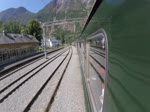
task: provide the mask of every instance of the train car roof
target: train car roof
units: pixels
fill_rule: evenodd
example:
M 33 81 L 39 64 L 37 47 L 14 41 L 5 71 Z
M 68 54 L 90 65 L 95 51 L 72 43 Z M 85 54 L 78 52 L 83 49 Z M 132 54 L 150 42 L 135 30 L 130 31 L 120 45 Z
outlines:
M 9 33 L 6 34 L 0 33 L 0 45 L 3 44 L 9 44 L 24 43 L 39 43 L 39 41 L 34 37 L 30 35 L 17 34 Z

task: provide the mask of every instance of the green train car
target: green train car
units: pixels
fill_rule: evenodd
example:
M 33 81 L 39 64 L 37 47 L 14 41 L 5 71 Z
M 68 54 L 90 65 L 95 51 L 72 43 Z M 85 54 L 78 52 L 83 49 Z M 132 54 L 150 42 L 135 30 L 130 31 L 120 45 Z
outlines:
M 82 74 L 83 74 L 83 83 L 84 87 L 87 111 L 92 112 L 150 112 L 150 49 L 150 12 L 150 0 L 97 0 L 90 14 L 87 22 L 78 41 L 78 51 L 80 58 Z

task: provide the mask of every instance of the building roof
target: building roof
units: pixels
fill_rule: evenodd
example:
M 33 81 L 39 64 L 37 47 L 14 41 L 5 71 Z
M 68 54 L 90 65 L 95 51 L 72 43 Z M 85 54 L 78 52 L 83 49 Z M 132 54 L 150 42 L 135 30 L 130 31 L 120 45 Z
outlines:
M 39 41 L 34 37 L 30 35 L 16 34 L 8 33 L 6 34 L 0 33 L 0 45 L 3 44 L 9 44 L 24 43 L 39 43 Z

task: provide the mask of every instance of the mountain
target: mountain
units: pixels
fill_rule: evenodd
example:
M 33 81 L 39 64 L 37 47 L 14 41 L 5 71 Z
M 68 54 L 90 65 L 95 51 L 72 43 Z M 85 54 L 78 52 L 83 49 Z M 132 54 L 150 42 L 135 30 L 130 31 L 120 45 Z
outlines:
M 57 11 L 63 11 L 68 10 L 66 11 L 77 10 L 82 10 L 86 9 L 87 5 L 90 5 L 88 4 L 92 2 L 93 4 L 94 0 L 54 0 L 56 5 L 55 7 L 57 8 Z
M 53 16 L 54 12 L 54 5 L 53 1 L 48 4 L 35 15 L 35 19 L 36 18 L 40 21 L 42 22 L 51 21 L 54 15 Z
M 32 13 L 23 7 L 18 7 L 20 8 L 10 8 L 4 11 L 0 12 L 0 20 L 5 21 L 14 20 L 12 21 L 17 21 L 23 23 L 27 23 L 30 19 L 34 17 L 35 15 L 36 14 Z
M 71 18 L 83 17 L 87 16 L 87 10 L 89 10 L 89 7 L 93 6 L 91 4 L 95 1 L 93 0 L 53 0 L 48 4 L 41 10 L 37 13 L 35 14 L 29 11 L 23 7 L 15 8 L 11 8 L 4 11 L 0 12 L 0 20 L 5 21 L 13 20 L 16 21 L 23 23 L 26 23 L 31 19 L 35 18 L 42 22 L 45 22 L 53 20 L 53 17 L 56 17 L 57 21 L 58 19 Z
M 54 0 L 52 1 L 48 4 L 41 10 L 36 14 L 36 18 L 41 21 L 43 22 L 46 21 L 52 21 L 54 16 L 55 18 L 56 16 L 57 21 L 59 19 L 70 18 L 74 18 L 83 17 L 87 16 L 87 11 L 89 11 L 93 4 L 95 0 Z
M 86 13 L 82 11 L 86 10 L 85 9 L 85 7 L 84 7 L 82 2 L 80 1 L 82 0 L 54 0 L 48 4 L 41 10 L 37 13 L 36 18 L 41 21 L 43 22 L 45 21 L 49 21 L 53 20 L 53 17 L 56 17 L 57 21 L 59 19 L 64 19 L 65 17 L 70 18 L 75 18 L 81 16 L 81 14 Z

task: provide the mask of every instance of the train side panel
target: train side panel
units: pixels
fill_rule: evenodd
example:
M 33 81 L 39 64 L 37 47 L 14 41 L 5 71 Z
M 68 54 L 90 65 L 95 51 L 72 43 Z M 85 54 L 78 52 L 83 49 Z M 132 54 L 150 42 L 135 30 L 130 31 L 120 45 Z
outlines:
M 101 29 L 105 31 L 107 36 L 108 42 L 108 70 L 106 76 L 106 80 L 105 95 L 104 99 L 103 112 L 149 112 L 150 110 L 149 102 L 150 88 L 149 90 L 150 84 L 150 74 L 149 76 L 150 71 L 149 66 L 150 68 L 150 49 L 149 51 L 150 43 L 150 13 L 147 12 L 150 10 L 150 0 L 141 0 L 143 1 L 137 0 L 103 0 L 103 1 L 90 21 L 84 32 L 81 36 L 84 39 L 95 32 Z

